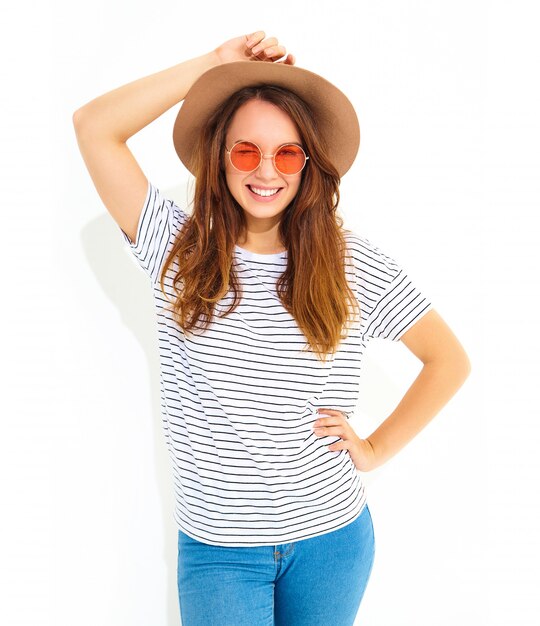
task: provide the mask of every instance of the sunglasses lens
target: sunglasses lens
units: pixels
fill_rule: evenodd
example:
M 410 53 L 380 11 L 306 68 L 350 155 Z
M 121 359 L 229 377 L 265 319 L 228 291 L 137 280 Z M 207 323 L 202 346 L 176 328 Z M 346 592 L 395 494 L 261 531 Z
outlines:
M 230 156 L 233 166 L 239 170 L 248 172 L 257 168 L 260 162 L 260 152 L 256 145 L 248 142 L 241 142 L 234 145 L 230 153 Z
M 275 157 L 276 167 L 281 172 L 288 175 L 295 174 L 301 171 L 305 163 L 305 155 L 303 151 L 300 147 L 290 143 L 289 145 L 283 146 L 278 152 Z

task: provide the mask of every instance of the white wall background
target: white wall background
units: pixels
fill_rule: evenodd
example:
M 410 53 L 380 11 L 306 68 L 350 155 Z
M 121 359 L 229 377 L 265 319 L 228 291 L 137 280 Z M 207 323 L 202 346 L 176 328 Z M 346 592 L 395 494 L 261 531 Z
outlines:
M 366 626 L 529 626 L 538 623 L 539 540 L 538 491 L 538 232 L 540 143 L 537 28 L 533 2 L 400 0 L 338 2 L 318 7 L 311 2 L 221 4 L 97 0 L 93 2 L 3 3 L 0 45 L 0 167 L 3 276 L 0 465 L 2 514 L 0 518 L 0 622 L 12 626 L 178 626 L 180 622 L 176 589 L 176 540 L 169 461 L 161 432 L 157 343 L 151 291 L 95 190 L 78 151 L 70 117 L 76 108 L 108 90 L 206 52 L 230 38 L 262 28 L 297 56 L 297 65 L 323 75 L 345 91 L 358 110 L 362 136 L 359 157 L 342 182 L 341 211 L 350 227 L 365 234 L 402 262 L 433 300 L 470 355 L 474 371 L 460 391 L 420 435 L 386 465 L 364 476 L 376 531 L 377 559 L 356 623 Z M 421 367 L 402 343 L 371 343 L 355 427 L 365 437 L 393 410 Z M 179 104 L 131 139 L 129 145 L 147 176 L 166 194 L 182 202 L 188 175 L 173 151 L 172 128 Z

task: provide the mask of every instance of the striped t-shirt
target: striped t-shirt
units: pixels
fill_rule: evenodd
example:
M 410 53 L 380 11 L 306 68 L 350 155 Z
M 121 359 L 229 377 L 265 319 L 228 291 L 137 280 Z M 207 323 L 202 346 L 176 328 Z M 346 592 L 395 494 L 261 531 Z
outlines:
M 347 263 L 346 274 L 362 310 L 362 321 L 355 325 L 334 356 L 322 364 L 310 350 L 305 350 L 307 340 L 276 295 L 275 286 L 278 276 L 286 269 L 287 253 L 257 254 L 235 246 L 233 261 L 244 293 L 237 310 L 222 319 L 216 316 L 207 331 L 185 334 L 171 316 L 172 280 L 178 267 L 176 258 L 164 280 L 169 302 L 160 290 L 159 277 L 164 260 L 188 214 L 149 181 L 147 194 L 139 220 L 135 245 L 121 229 L 124 239 L 151 282 L 157 316 L 162 418 L 166 443 L 172 462 L 175 496 L 174 516 L 180 530 L 196 540 L 213 545 L 240 547 L 277 545 L 314 537 L 346 526 L 359 516 L 367 502 L 365 486 L 347 450 L 329 451 L 328 446 L 341 439 L 335 436 L 317 437 L 312 430 L 318 406 L 352 413 L 357 403 L 362 359 L 370 338 L 397 340 L 433 306 L 423 293 L 416 287 L 398 263 L 366 239 L 348 230 L 345 235 L 352 264 Z M 216 312 L 226 309 L 232 298 L 231 290 L 218 304 Z

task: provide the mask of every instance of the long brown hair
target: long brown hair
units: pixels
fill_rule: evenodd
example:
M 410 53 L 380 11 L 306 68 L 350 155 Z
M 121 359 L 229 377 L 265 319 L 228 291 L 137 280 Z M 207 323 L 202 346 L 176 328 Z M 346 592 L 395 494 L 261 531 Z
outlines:
M 174 261 L 178 259 L 178 269 L 172 282 L 176 298 L 171 309 L 175 320 L 185 332 L 198 328 L 204 330 L 212 323 L 215 304 L 225 296 L 230 289 L 234 296 L 231 306 L 219 317 L 225 317 L 237 307 L 241 300 L 241 287 L 232 262 L 234 247 L 247 225 L 243 209 L 229 191 L 225 176 L 225 137 L 235 112 L 244 103 L 255 98 L 272 103 L 287 113 L 298 129 L 304 149 L 310 158 L 302 172 L 300 186 L 296 195 L 283 212 L 278 233 L 287 250 L 287 267 L 276 283 L 277 294 L 285 309 L 292 315 L 317 358 L 325 362 L 327 354 L 334 354 L 341 340 L 348 336 L 347 324 L 354 321 L 354 313 L 360 315 L 359 305 L 345 275 L 346 248 L 342 218 L 338 213 L 340 175 L 329 158 L 327 146 L 317 129 L 315 118 L 308 104 L 293 92 L 275 85 L 258 85 L 243 88 L 231 96 L 212 114 L 200 135 L 195 151 L 193 172 L 196 179 L 192 213 L 178 235 L 162 269 L 160 283 L 163 294 L 165 274 Z

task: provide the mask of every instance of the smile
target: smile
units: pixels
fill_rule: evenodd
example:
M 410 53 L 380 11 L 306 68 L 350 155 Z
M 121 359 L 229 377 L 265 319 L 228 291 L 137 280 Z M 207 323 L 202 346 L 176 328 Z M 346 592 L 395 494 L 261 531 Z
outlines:
M 261 189 L 253 186 L 247 185 L 249 191 L 251 196 L 255 198 L 259 201 L 269 201 L 273 199 L 278 196 L 283 188 L 265 189 Z

